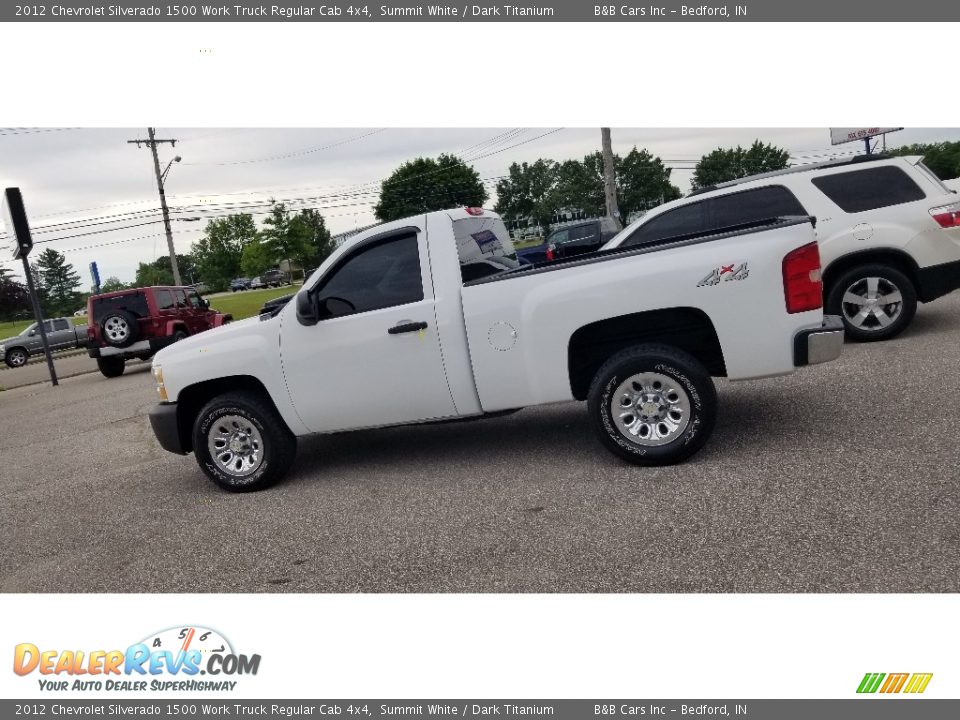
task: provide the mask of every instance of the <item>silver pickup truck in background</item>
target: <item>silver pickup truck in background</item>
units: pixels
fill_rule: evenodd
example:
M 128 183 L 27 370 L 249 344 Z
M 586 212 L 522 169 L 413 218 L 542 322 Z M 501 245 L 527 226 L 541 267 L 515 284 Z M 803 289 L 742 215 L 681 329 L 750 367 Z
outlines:
M 11 368 L 22 367 L 27 363 L 29 356 L 43 354 L 42 340 L 36 323 L 33 323 L 16 336 L 0 341 L 0 358 Z M 55 318 L 44 321 L 48 342 L 51 350 L 56 351 L 84 347 L 87 339 L 86 326 L 75 326 L 69 318 Z

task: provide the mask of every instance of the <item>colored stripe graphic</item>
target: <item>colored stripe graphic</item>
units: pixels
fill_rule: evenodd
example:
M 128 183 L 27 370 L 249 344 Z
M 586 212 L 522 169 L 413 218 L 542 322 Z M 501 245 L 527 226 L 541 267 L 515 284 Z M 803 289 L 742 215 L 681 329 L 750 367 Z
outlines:
M 923 693 L 932 678 L 933 673 L 914 673 L 904 691 L 906 693 Z
M 885 676 L 885 673 L 869 673 L 868 671 L 865 675 L 856 692 L 859 693 L 872 693 L 876 692 Z
M 899 693 L 910 674 L 908 673 L 890 673 L 879 692 L 884 693 Z

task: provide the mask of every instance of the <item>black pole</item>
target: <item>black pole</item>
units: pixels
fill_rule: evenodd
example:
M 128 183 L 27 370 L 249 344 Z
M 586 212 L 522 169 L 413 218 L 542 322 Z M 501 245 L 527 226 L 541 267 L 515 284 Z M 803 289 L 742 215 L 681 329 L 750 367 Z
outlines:
M 867 138 L 864 138 L 866 154 L 871 156 L 872 152 L 871 145 L 871 140 L 868 136 Z
M 22 258 L 28 289 L 31 299 L 35 318 L 37 322 L 42 344 L 48 367 L 52 385 L 58 387 L 58 380 L 44 325 L 41 308 L 39 303 L 27 258 L 28 257 L 24 256 Z

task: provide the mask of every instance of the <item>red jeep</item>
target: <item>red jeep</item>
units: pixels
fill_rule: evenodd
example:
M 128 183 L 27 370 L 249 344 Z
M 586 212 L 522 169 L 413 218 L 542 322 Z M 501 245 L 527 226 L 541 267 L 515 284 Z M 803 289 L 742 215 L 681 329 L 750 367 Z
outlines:
M 123 374 L 126 360 L 135 358 L 145 360 L 164 347 L 186 337 L 230 322 L 233 317 L 210 310 L 210 305 L 192 287 L 146 287 L 91 296 L 88 300 L 87 348 L 89 356 L 96 359 L 101 373 L 108 378 L 117 377 Z

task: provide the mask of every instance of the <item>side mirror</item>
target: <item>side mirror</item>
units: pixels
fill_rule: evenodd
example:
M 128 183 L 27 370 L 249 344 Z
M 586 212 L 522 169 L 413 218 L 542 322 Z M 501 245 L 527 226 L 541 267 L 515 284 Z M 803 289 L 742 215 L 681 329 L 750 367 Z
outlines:
M 312 293 L 304 291 L 299 293 L 296 297 L 296 312 L 298 320 L 301 324 L 308 326 L 317 324 L 319 317 L 319 311 L 315 297 Z
M 31 330 L 29 334 L 30 337 L 36 336 L 37 332 L 36 330 Z

